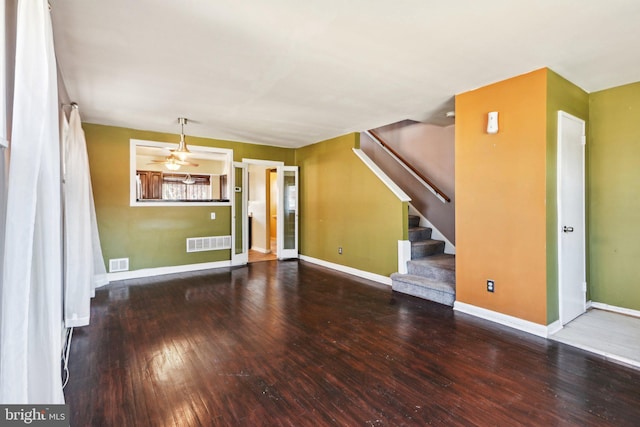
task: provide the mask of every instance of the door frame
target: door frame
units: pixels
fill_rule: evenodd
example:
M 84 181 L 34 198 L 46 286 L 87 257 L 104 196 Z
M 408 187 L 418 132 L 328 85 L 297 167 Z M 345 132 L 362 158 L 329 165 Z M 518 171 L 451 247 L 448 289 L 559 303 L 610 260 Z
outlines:
M 581 255 L 582 271 L 582 283 L 583 305 L 582 312 L 586 312 L 586 217 L 585 154 L 586 143 L 585 120 L 560 110 L 557 113 L 557 173 L 556 177 L 557 205 L 557 246 L 558 276 L 558 295 L 559 319 L 562 325 L 563 325 L 574 319 L 566 319 L 565 309 L 563 305 L 563 289 L 566 284 L 563 284 L 563 245 L 562 241 L 563 233 L 563 222 L 564 216 L 561 189 L 562 189 L 563 169 L 562 160 L 563 124 L 564 120 L 571 120 L 581 123 L 582 127 L 581 173 L 581 177 L 572 177 L 579 179 L 582 196 L 581 217 L 582 215 L 582 229 L 578 235 L 582 240 L 582 246 L 583 250 Z

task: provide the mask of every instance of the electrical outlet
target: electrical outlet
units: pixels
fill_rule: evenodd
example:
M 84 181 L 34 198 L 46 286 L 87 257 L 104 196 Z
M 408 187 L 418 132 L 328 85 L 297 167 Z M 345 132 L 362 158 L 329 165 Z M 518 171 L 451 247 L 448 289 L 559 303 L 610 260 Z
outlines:
M 210 214 L 210 218 L 211 220 L 215 220 L 216 218 L 216 214 L 215 212 L 211 212 Z
M 338 247 L 338 254 L 342 254 L 343 252 L 343 251 L 342 247 Z
M 493 293 L 495 289 L 495 284 L 494 280 L 487 280 L 487 291 Z

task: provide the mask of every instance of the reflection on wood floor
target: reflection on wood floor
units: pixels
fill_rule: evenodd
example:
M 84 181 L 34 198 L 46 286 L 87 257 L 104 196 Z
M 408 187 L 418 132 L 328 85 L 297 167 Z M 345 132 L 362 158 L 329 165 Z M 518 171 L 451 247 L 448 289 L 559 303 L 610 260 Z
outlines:
M 70 358 L 70 380 L 65 390 L 72 426 L 257 426 L 480 425 L 636 425 L 640 417 L 640 371 L 612 363 L 581 350 L 452 311 L 449 307 L 390 292 L 390 288 L 300 261 L 268 261 L 241 267 L 117 282 L 97 291 L 92 304 L 91 325 L 75 329 Z

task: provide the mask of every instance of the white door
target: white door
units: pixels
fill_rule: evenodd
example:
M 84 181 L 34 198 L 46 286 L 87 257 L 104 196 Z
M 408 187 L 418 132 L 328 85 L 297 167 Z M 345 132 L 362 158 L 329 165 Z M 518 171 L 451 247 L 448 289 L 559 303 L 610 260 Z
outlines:
M 584 161 L 586 140 L 585 135 L 585 121 L 564 112 L 558 111 L 558 178 L 558 246 L 560 321 L 564 325 L 585 312 L 586 308 L 585 220 L 585 210 Z
M 298 167 L 286 166 L 277 166 L 277 190 L 278 194 L 277 213 L 277 230 L 276 235 L 277 253 L 278 259 L 298 258 Z
M 232 238 L 231 261 L 232 265 L 240 265 L 247 264 L 248 260 L 248 215 L 247 211 L 248 199 L 248 166 L 244 163 L 238 162 L 234 162 L 233 167 L 233 172 L 231 173 L 232 181 L 232 195 L 231 199 L 232 205 Z

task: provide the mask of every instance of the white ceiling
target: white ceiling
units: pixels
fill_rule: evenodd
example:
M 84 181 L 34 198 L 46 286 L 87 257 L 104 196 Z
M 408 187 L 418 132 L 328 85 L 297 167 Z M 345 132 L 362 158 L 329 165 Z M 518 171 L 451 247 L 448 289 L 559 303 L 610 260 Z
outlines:
M 391 1 L 375 0 L 217 0 L 50 0 L 58 59 L 71 100 L 79 103 L 83 121 L 179 134 L 178 116 L 190 118 L 185 134 L 279 146 L 298 147 L 354 131 L 361 131 L 409 118 L 442 125 L 450 123 L 442 115 L 453 106 L 453 95 L 547 66 L 589 92 L 640 81 L 640 0 L 440 0 Z

